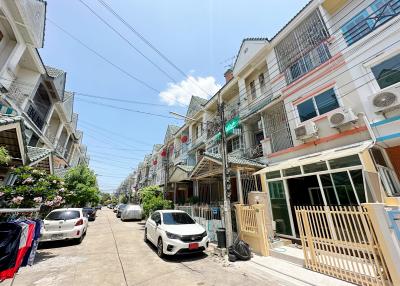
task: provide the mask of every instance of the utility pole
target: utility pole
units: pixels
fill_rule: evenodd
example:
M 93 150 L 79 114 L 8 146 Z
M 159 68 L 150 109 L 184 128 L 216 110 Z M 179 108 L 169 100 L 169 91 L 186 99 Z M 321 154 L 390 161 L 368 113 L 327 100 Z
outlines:
M 222 175 L 223 179 L 224 209 L 225 228 L 226 234 L 226 246 L 228 247 L 233 244 L 232 222 L 231 213 L 231 204 L 230 206 L 231 191 L 230 172 L 228 159 L 227 152 L 227 146 L 225 128 L 225 119 L 224 110 L 225 106 L 220 97 L 220 93 L 218 93 L 218 109 L 220 117 L 221 146 L 221 150 L 222 166 L 223 170 Z

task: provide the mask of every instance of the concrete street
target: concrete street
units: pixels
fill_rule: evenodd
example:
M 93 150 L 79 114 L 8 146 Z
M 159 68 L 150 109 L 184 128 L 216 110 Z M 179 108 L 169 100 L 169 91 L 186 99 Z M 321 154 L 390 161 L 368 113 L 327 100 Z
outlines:
M 301 285 L 292 283 L 282 277 L 278 277 L 270 274 L 266 275 L 254 270 L 250 270 L 241 263 L 230 264 L 211 255 L 200 255 L 170 258 L 163 260 L 156 255 L 155 249 L 143 242 L 143 222 L 123 222 L 116 218 L 114 213 L 104 207 L 98 214 L 96 221 L 90 223 L 86 238 L 80 245 L 64 242 L 44 244 L 38 252 L 35 265 L 31 267 L 21 268 L 14 282 L 13 286 L 24 286 L 31 285 L 50 286 L 106 285 L 187 285 Z M 9 286 L 11 281 L 1 283 Z

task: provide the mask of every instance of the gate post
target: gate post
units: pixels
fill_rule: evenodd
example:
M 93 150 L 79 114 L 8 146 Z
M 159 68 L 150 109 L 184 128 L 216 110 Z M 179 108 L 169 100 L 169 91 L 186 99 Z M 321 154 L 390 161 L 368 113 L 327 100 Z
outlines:
M 378 247 L 381 249 L 383 258 L 386 263 L 393 285 L 400 285 L 400 246 L 398 242 L 394 237 L 394 233 L 390 228 L 386 211 L 383 203 L 365 203 L 361 205 L 366 208 L 375 234 L 377 239 Z
M 236 216 L 237 230 L 239 238 L 239 239 L 243 240 L 242 229 L 241 230 L 242 224 L 241 218 L 242 210 L 243 205 L 241 204 L 235 204 L 236 212 Z
M 262 255 L 265 256 L 269 256 L 269 245 L 267 229 L 265 215 L 264 210 L 265 206 L 263 205 L 255 205 L 251 206 L 255 209 L 255 214 L 257 227 L 257 231 L 259 238 L 260 250 Z

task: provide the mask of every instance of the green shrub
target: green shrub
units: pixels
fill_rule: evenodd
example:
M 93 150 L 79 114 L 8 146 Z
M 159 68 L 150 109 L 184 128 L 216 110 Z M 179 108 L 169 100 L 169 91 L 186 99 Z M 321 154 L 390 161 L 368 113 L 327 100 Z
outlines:
M 140 190 L 140 197 L 143 210 L 145 217 L 149 217 L 151 213 L 157 210 L 168 209 L 172 209 L 173 205 L 171 200 L 165 200 L 161 191 L 158 186 L 150 186 Z

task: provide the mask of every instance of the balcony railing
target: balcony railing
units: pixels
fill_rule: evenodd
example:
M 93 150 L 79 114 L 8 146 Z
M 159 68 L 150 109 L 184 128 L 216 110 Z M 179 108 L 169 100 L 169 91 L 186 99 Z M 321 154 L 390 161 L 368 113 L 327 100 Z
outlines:
M 30 105 L 28 108 L 27 114 L 34 123 L 39 129 L 42 129 L 44 125 L 45 121 L 44 117 L 41 114 L 33 105 Z
M 252 159 L 255 159 L 263 156 L 263 151 L 262 144 L 259 144 L 252 147 L 246 149 L 245 152 L 245 156 Z
M 374 2 L 368 7 L 362 11 L 345 24 L 342 28 L 343 35 L 348 45 L 351 45 L 364 37 L 380 26 L 382 25 L 396 16 L 400 14 L 400 0 L 389 0 L 383 1 L 379 0 Z M 368 11 L 374 11 L 371 13 Z

